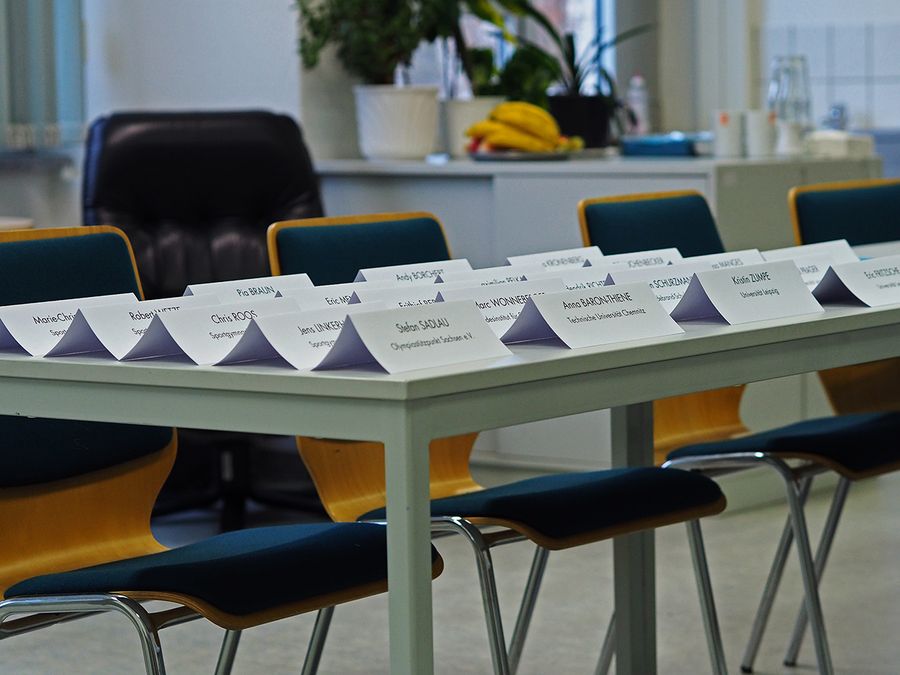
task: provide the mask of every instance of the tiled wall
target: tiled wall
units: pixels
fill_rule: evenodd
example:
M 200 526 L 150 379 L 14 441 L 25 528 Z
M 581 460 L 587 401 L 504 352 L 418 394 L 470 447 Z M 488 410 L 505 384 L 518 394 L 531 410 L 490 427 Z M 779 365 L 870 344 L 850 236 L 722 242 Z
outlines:
M 810 70 L 813 122 L 819 124 L 832 104 L 845 103 L 851 128 L 900 128 L 900 23 L 875 23 L 857 24 L 847 23 L 836 25 L 806 26 L 773 26 L 754 30 L 755 65 L 757 69 L 753 77 L 759 89 L 759 103 L 765 106 L 772 56 L 787 54 L 806 54 Z

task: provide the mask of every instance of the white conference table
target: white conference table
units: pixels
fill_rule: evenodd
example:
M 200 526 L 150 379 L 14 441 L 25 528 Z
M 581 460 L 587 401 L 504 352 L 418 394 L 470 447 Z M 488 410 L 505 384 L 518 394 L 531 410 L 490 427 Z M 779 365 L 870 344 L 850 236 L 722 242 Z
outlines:
M 388 517 L 390 645 L 391 672 L 425 675 L 433 671 L 428 502 L 428 442 L 435 438 L 612 407 L 613 465 L 644 466 L 652 463 L 652 401 L 658 398 L 900 355 L 900 305 L 879 309 L 841 307 L 827 309 L 824 314 L 734 326 L 706 324 L 686 326 L 686 334 L 571 351 L 545 344 L 515 345 L 512 356 L 397 375 L 356 371 L 301 373 L 272 364 L 228 367 L 200 367 L 179 363 L 148 362 L 127 364 L 91 357 L 42 359 L 0 354 L 0 414 L 179 426 L 251 432 L 373 440 L 385 442 Z M 616 538 L 614 548 L 618 673 L 648 675 L 656 672 L 654 540 L 651 532 Z

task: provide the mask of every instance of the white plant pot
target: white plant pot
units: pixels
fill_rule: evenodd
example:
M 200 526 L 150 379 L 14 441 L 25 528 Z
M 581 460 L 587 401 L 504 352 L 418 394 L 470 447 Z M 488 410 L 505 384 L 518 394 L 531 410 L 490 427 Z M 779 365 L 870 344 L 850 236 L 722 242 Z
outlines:
M 434 151 L 437 134 L 438 112 L 437 87 L 431 86 L 396 87 L 392 85 L 356 85 L 354 90 L 360 151 L 363 157 L 371 159 L 421 159 Z
M 449 153 L 454 157 L 466 157 L 470 139 L 465 136 L 465 132 L 471 125 L 488 117 L 493 108 L 503 102 L 506 98 L 498 96 L 480 96 L 469 99 L 454 99 L 446 101 L 447 144 Z

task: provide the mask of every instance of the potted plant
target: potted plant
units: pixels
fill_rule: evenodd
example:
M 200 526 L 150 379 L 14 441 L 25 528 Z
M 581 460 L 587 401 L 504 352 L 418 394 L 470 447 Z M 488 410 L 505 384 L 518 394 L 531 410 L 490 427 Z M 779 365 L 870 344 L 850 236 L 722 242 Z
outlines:
M 477 17 L 496 26 L 512 44 L 518 44 L 516 38 L 506 33 L 502 14 L 490 3 L 477 0 L 464 0 L 457 8 L 457 14 L 447 33 L 453 38 L 460 65 L 470 84 L 472 98 L 458 98 L 451 94 L 447 104 L 447 136 L 450 153 L 454 156 L 465 156 L 468 139 L 464 132 L 473 124 L 487 117 L 494 108 L 505 100 L 525 101 L 547 108 L 547 90 L 556 78 L 558 70 L 555 59 L 533 44 L 520 44 L 501 69 L 495 63 L 493 50 L 486 48 L 468 48 L 460 21 L 462 8 Z
M 362 81 L 354 87 L 360 150 L 365 158 L 422 158 L 434 150 L 437 126 L 437 86 L 394 86 L 395 76 L 398 66 L 408 66 L 413 53 L 422 40 L 433 34 L 443 2 L 439 0 L 297 0 L 300 17 L 300 35 L 299 50 L 303 66 L 308 69 L 316 66 L 325 47 L 332 44 L 344 68 Z
M 604 41 L 599 32 L 582 52 L 577 52 L 573 34 L 562 34 L 550 20 L 527 0 L 495 0 L 507 11 L 533 20 L 549 38 L 556 51 L 557 81 L 559 89 L 547 98 L 549 111 L 556 119 L 563 134 L 569 136 L 579 136 L 584 139 L 585 147 L 604 147 L 611 142 L 611 123 L 618 125 L 620 135 L 622 131 L 618 113 L 624 109 L 617 93 L 615 82 L 608 71 L 602 66 L 601 58 L 605 50 L 625 40 L 635 37 L 652 29 L 653 24 L 645 24 L 632 28 Z M 587 78 L 592 70 L 598 74 L 598 85 L 595 93 L 590 94 L 585 91 Z M 520 42 L 535 46 L 530 42 L 519 37 Z

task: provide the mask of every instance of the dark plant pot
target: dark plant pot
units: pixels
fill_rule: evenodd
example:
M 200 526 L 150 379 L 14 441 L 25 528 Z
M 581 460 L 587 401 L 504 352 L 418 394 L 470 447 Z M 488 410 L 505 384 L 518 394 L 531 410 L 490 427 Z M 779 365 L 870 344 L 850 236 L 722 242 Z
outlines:
M 610 124 L 610 118 L 606 98 L 599 96 L 579 96 L 562 95 L 549 97 L 549 111 L 557 121 L 564 136 L 579 136 L 585 141 L 585 147 L 605 147 L 611 143 Z

